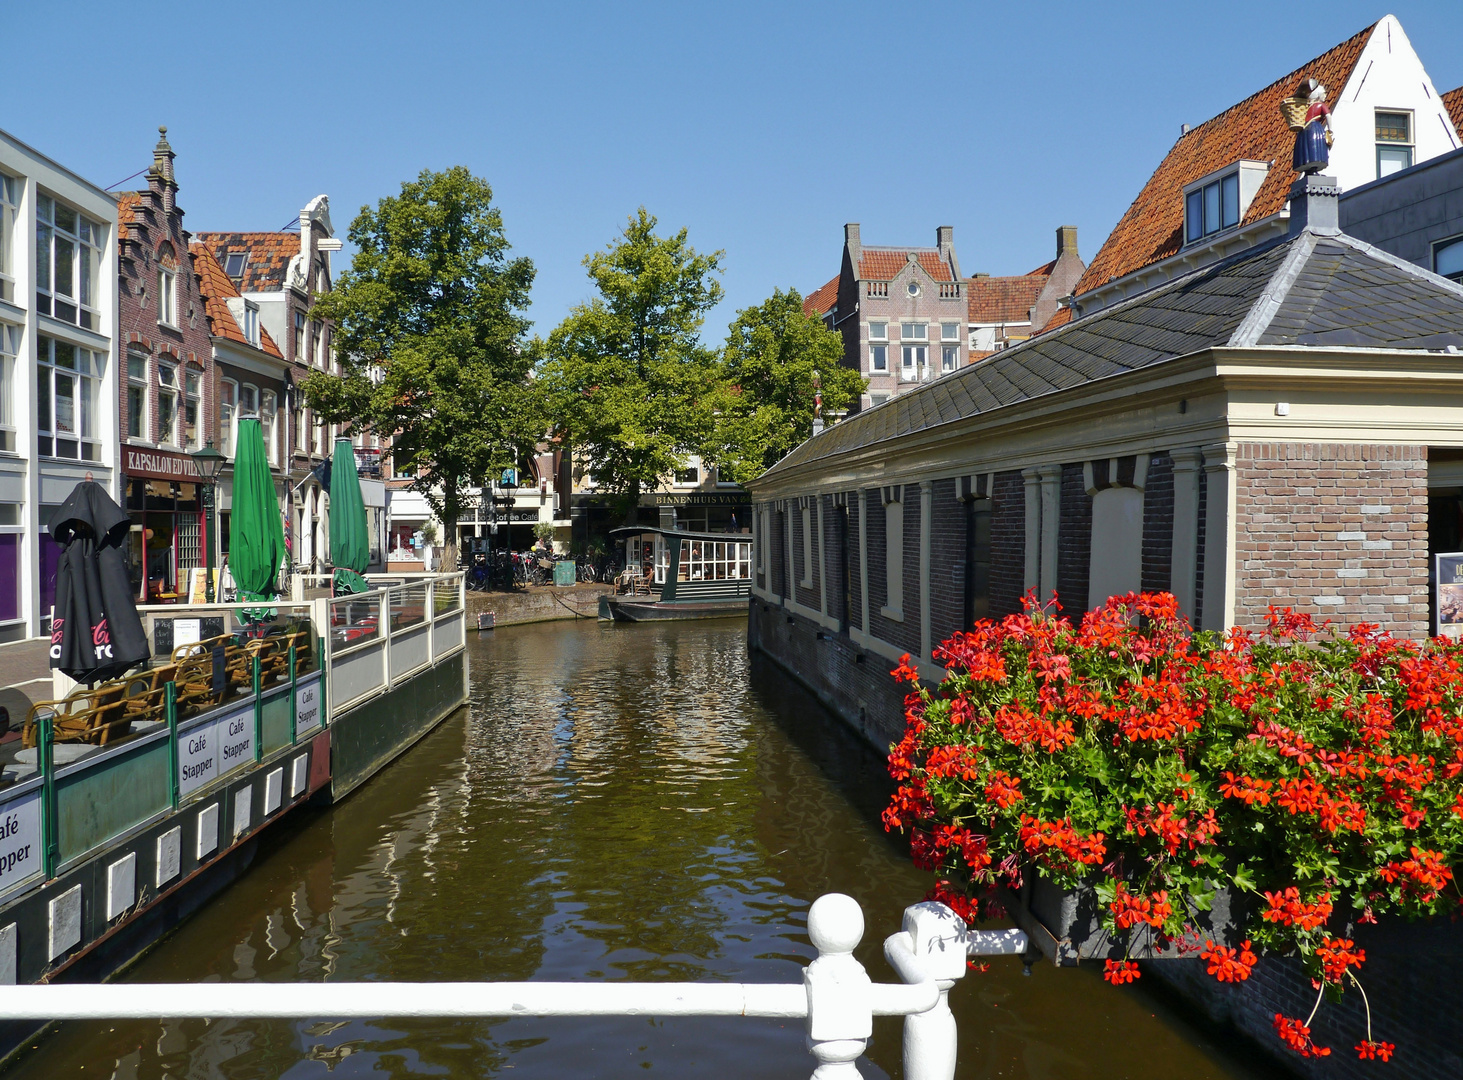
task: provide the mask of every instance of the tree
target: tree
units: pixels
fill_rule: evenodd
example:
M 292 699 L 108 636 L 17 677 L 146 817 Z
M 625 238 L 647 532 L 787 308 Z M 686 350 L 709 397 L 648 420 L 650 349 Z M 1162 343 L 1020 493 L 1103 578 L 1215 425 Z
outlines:
M 510 247 L 488 183 L 459 166 L 441 172 L 423 171 L 415 181 L 403 183 L 400 194 L 363 208 L 348 232 L 357 250 L 350 270 L 315 304 L 315 315 L 332 320 L 341 375 L 315 371 L 302 384 L 306 403 L 321 421 L 362 425 L 391 438 L 394 461 L 415 471 L 413 489 L 422 492 L 444 526 L 444 566 L 456 567 L 458 521 L 468 486 L 519 462 L 544 434 L 543 419 L 529 377 L 533 357 L 524 340 L 530 325 L 524 316 L 535 271 L 529 258 L 508 258 Z
M 687 230 L 665 238 L 654 233 L 657 222 L 642 206 L 607 250 L 586 256 L 584 264 L 599 295 L 574 309 L 550 335 L 539 377 L 555 425 L 575 452 L 585 457 L 598 489 L 618 497 L 628 521 L 634 521 L 641 492 L 684 465 L 689 456 L 700 451 L 712 430 L 718 370 L 715 354 L 700 344 L 699 333 L 706 312 L 723 297 L 718 275 L 722 252 L 700 255 L 687 242 Z
M 857 371 L 842 366 L 843 337 L 825 327 L 818 318 L 804 315 L 801 295 L 792 288 L 786 292 L 778 290 L 760 305 L 741 310 L 732 324 L 722 358 L 724 393 L 718 404 L 718 421 L 709 454 L 719 463 L 722 477 L 744 484 L 771 466 L 812 435 L 816 382 L 821 386 L 823 416 L 846 409 L 863 391 L 867 383 Z

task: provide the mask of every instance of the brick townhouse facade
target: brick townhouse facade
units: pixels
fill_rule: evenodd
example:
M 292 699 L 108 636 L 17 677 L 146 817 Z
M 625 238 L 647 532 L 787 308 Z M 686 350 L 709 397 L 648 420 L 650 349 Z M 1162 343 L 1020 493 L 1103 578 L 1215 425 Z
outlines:
M 201 489 L 189 454 L 216 440 L 218 377 L 212 354 L 207 306 L 178 203 L 173 151 L 162 128 L 143 190 L 118 195 L 118 288 L 122 369 L 118 382 L 123 504 L 133 521 L 128 566 L 135 595 L 142 599 L 173 596 L 186 587 L 190 569 L 204 565 L 205 527 Z

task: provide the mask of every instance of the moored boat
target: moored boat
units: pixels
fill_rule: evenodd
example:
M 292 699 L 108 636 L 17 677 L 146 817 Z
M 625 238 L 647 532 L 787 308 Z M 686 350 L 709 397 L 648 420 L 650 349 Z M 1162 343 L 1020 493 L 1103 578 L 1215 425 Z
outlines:
M 752 572 L 752 535 L 741 533 L 704 533 L 654 527 L 628 526 L 611 531 L 611 537 L 626 544 L 626 568 L 616 580 L 617 593 L 600 597 L 599 619 L 630 622 L 733 617 L 746 615 Z

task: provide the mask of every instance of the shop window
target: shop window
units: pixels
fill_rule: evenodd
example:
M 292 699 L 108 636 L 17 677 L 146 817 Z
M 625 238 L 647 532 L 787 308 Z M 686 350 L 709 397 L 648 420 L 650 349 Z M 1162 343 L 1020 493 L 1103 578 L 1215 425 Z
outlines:
M 19 532 L 0 531 L 0 622 L 14 621 L 21 617 L 20 604 L 20 550 L 22 537 Z
M 17 448 L 14 411 L 16 358 L 18 353 L 21 327 L 0 323 L 0 452 L 15 452 Z
M 0 300 L 14 302 L 14 288 L 12 252 L 21 184 L 17 179 L 0 172 Z
M 158 441 L 163 444 L 176 446 L 180 445 L 180 409 L 178 371 L 174 364 L 157 363 L 158 381 L 157 409 L 158 417 Z
M 127 374 L 128 378 L 127 393 L 127 437 L 147 441 L 150 431 L 148 424 L 148 359 L 142 355 L 129 352 L 127 359 Z
M 37 343 L 37 452 L 39 456 L 94 461 L 100 460 L 97 419 L 99 386 L 104 373 L 106 356 L 42 335 Z
M 96 306 L 101 295 L 98 278 L 102 247 L 107 229 L 47 195 L 37 194 L 36 266 L 36 306 L 41 313 L 89 329 L 100 329 L 99 313 Z
M 231 379 L 222 379 L 220 383 L 219 422 L 219 433 L 221 448 L 226 457 L 232 458 L 235 454 L 237 409 L 240 389 L 238 383 Z

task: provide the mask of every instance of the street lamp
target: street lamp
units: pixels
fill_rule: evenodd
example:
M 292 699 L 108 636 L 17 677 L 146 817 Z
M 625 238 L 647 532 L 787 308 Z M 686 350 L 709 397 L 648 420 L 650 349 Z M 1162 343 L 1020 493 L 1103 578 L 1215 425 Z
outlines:
M 215 449 L 210 438 L 205 446 L 190 455 L 194 463 L 203 486 L 203 505 L 205 516 L 205 601 L 211 605 L 215 599 L 212 572 L 213 566 L 214 516 L 214 491 L 215 485 L 227 460 L 225 456 Z

